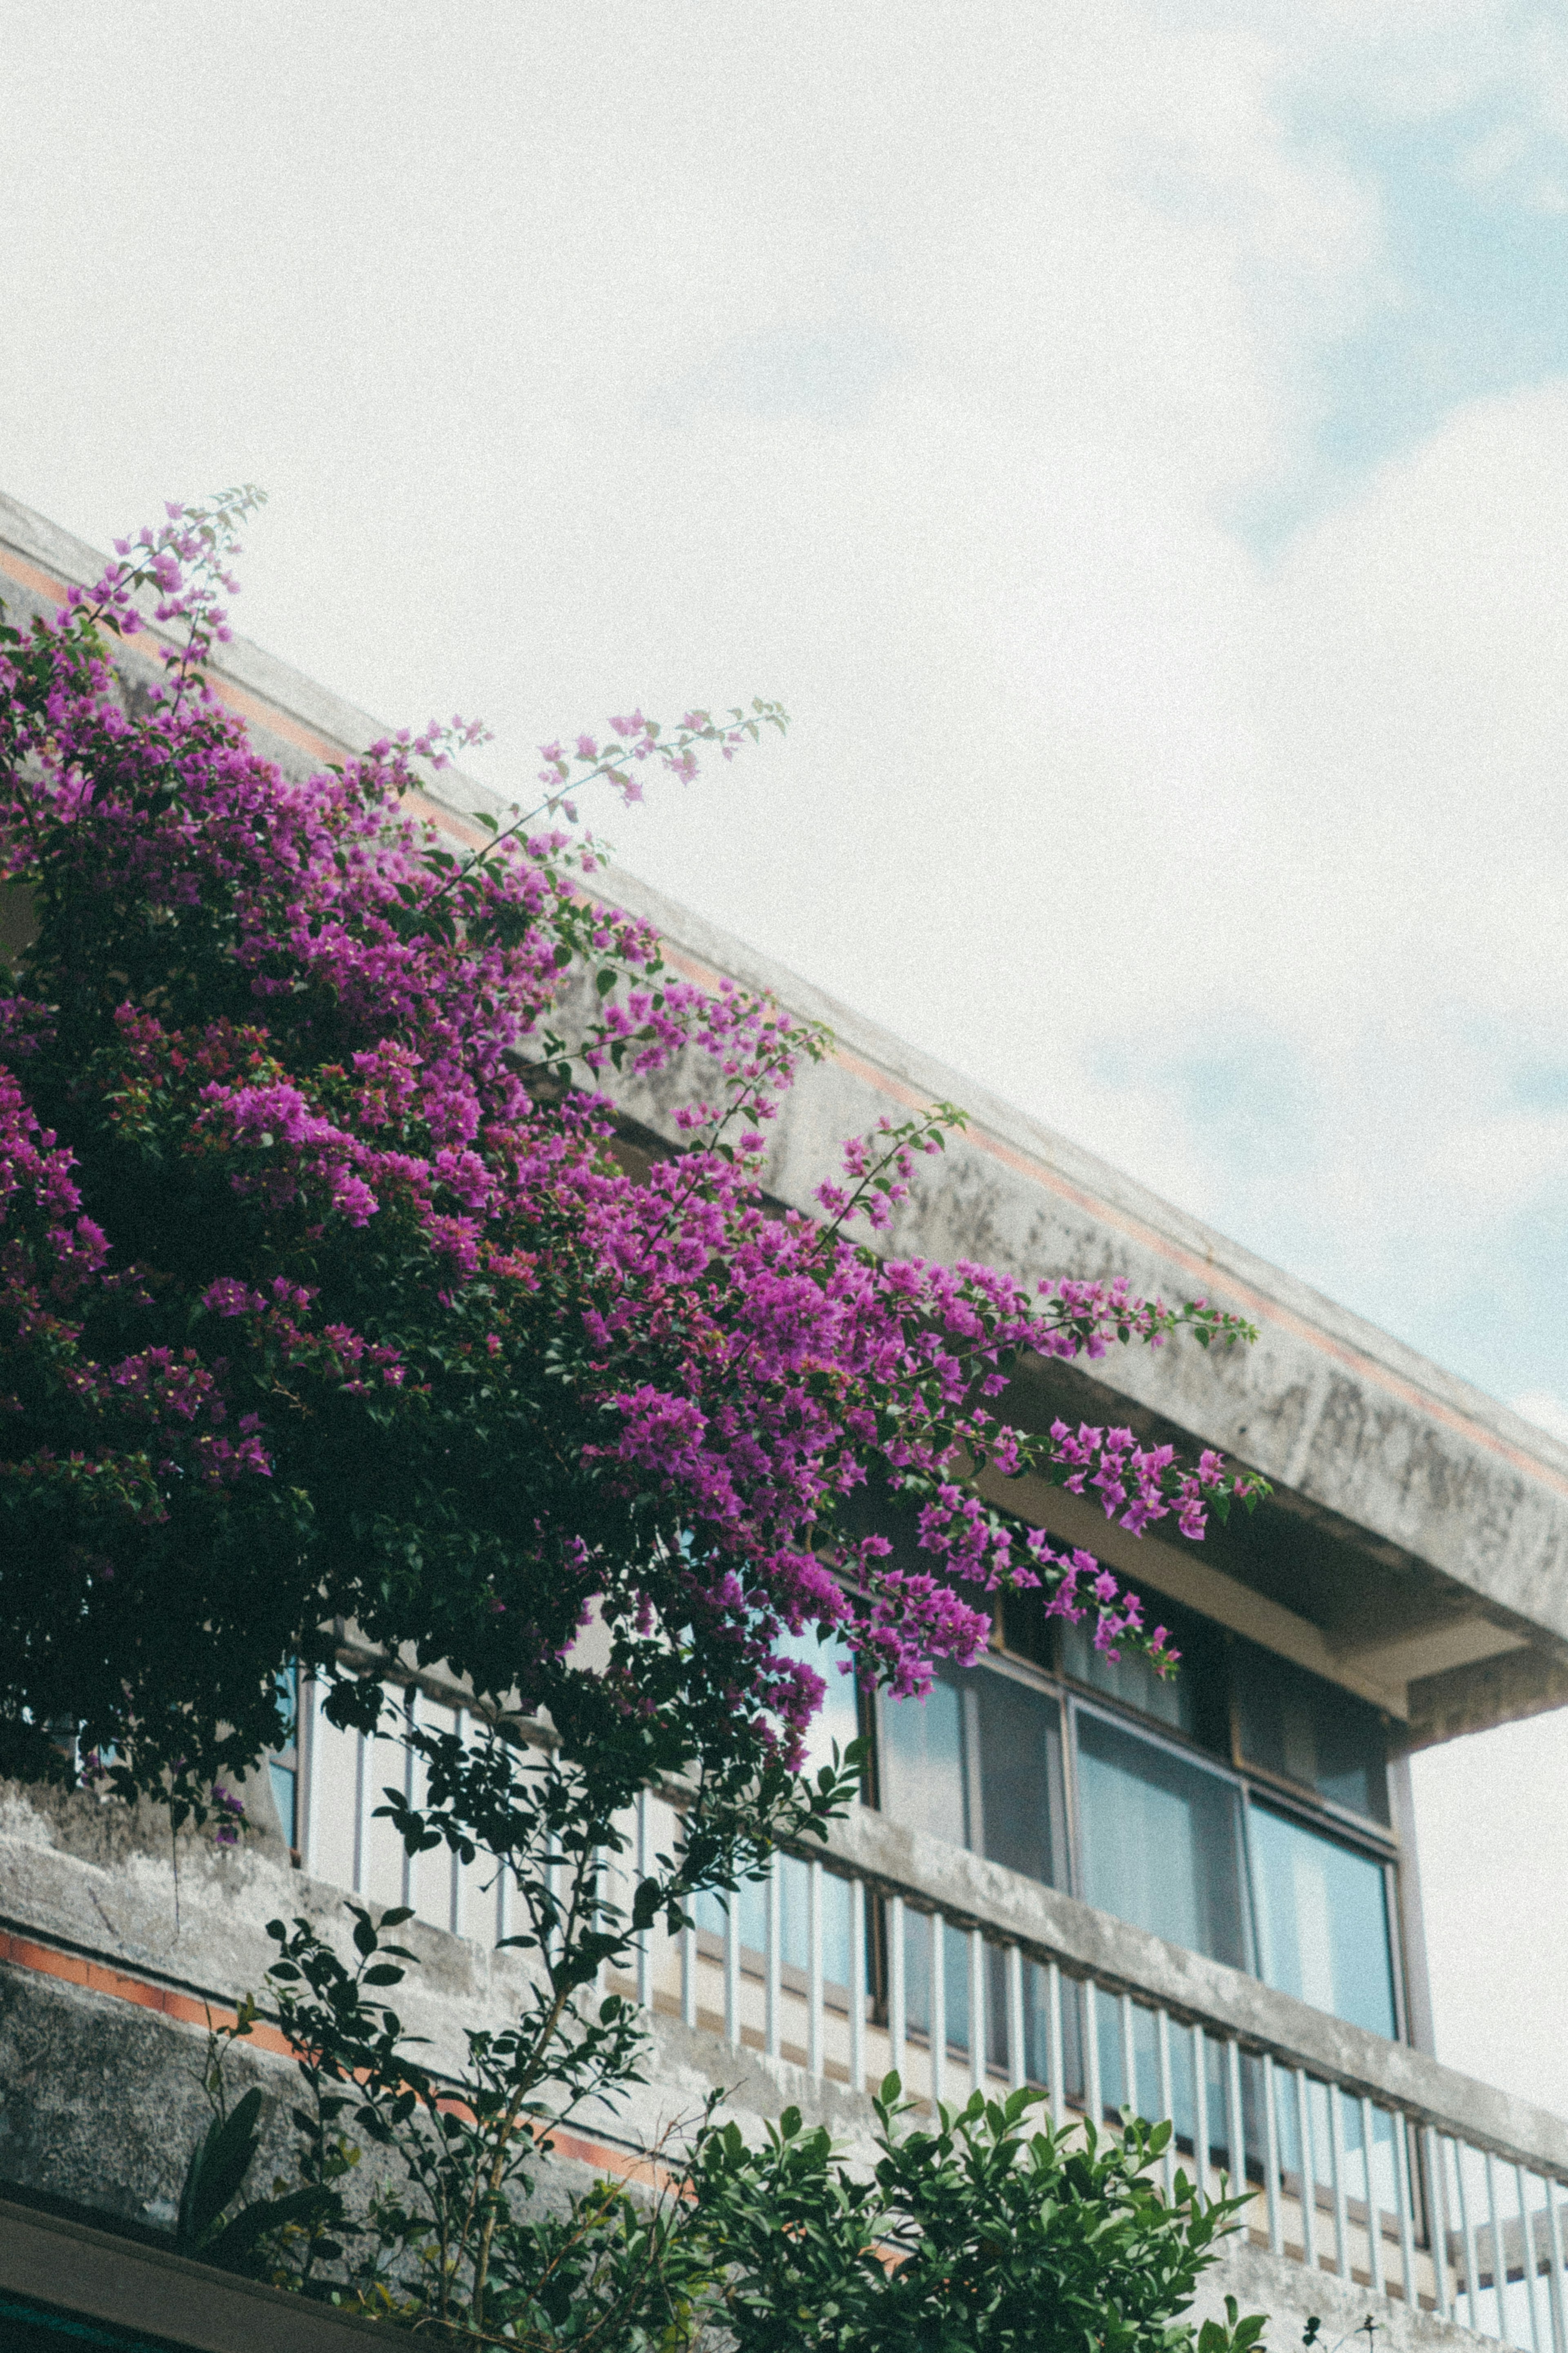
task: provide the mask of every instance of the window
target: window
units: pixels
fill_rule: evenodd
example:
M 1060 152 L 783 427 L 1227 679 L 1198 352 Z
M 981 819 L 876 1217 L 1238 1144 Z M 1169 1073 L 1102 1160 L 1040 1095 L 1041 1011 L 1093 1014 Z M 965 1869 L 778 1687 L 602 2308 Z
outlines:
M 972 1850 L 1189 1949 L 1254 1974 L 1311 2005 L 1390 2038 L 1399 2032 L 1385 1732 L 1380 1714 L 1350 1694 L 1182 1609 L 1145 1605 L 1148 1622 L 1166 1621 L 1182 1655 L 1181 1673 L 1166 1681 L 1134 1653 L 1113 1662 L 1094 1651 L 1089 1625 L 1047 1620 L 1037 1594 L 1004 1598 L 992 1658 L 966 1672 L 942 1671 L 926 1702 L 881 1703 L 877 1712 L 878 1801 L 894 1820 Z M 908 1954 L 911 2024 L 921 2017 L 930 1968 L 923 1941 Z
M 924 1699 L 884 1704 L 879 1757 L 882 1807 L 900 1824 L 974 1850 L 980 1843 L 979 1807 L 971 1787 L 972 1771 L 979 1763 L 977 1741 L 965 1725 L 965 1692 L 955 1677 L 941 1676 Z
M 1378 1710 L 1308 1672 L 1251 1644 L 1238 1641 L 1235 1648 L 1235 1678 L 1240 1756 L 1257 1767 L 1314 1790 L 1320 1797 L 1387 1825 L 1389 1819 L 1385 1736 Z
M 927 1699 L 882 1702 L 878 1751 L 880 1805 L 894 1820 L 974 1852 L 1047 1884 L 1068 1884 L 1068 1862 L 1062 1787 L 1060 1703 L 1054 1695 L 994 1668 L 941 1672 Z
M 1377 2034 L 1392 2038 L 1397 2033 L 1384 1866 L 1379 1861 L 1290 1817 L 1255 1803 L 1249 1809 L 1259 1948 L 1258 1973 L 1268 1985 Z
M 824 1699 L 807 1732 L 807 1760 L 814 1770 L 829 1761 L 835 1743 L 842 1755 L 861 1732 L 858 1691 L 853 1676 L 843 1671 L 847 1655 L 837 1642 L 825 1641 L 809 1629 L 798 1637 L 786 1638 L 779 1646 L 783 1653 L 812 1666 L 824 1680 Z
M 1005 1672 L 976 1672 L 982 1820 L 979 1845 L 985 1857 L 1045 1883 L 1067 1887 L 1070 1880 L 1061 1760 L 1061 1712 L 1058 1701 Z
M 1125 1650 L 1113 1660 L 1094 1648 L 1092 1620 L 1061 1620 L 1060 1665 L 1062 1672 L 1091 1690 L 1196 1742 L 1228 1759 L 1231 1746 L 1224 1638 L 1216 1627 L 1191 1612 L 1160 1599 L 1152 1603 L 1139 1597 L 1147 1626 L 1166 1625 L 1180 1664 L 1174 1674 L 1161 1674 L 1143 1653 Z
M 1169 1940 L 1239 1968 L 1247 1967 L 1240 1862 L 1240 1795 L 1230 1778 L 1086 1709 L 1077 1712 L 1077 1753 L 1084 1901 Z
M 300 1678 L 297 1664 L 292 1664 L 277 1676 L 277 1702 L 279 1719 L 279 1745 L 268 1754 L 271 1788 L 285 1844 L 297 1852 L 300 1844 L 298 1816 L 299 1759 L 297 1724 Z

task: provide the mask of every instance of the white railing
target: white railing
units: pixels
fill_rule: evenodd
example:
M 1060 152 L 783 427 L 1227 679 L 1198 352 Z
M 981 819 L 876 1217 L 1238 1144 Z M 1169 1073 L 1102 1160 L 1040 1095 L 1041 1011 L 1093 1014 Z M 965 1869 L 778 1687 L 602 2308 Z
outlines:
M 652 2011 L 858 2092 L 896 2069 L 910 2095 L 929 2103 L 1032 2083 L 1045 2092 L 1053 2121 L 1114 2120 L 1124 2105 L 1175 2125 L 1162 2172 L 1169 2189 L 1178 2166 L 1213 2192 L 1225 2179 L 1254 2188 L 1253 2243 L 1534 2353 L 1568 2353 L 1564 2300 L 1568 2126 L 1394 2045 L 968 1855 L 858 1810 L 821 1854 L 775 1852 L 765 1878 L 730 1898 L 700 1898 L 695 1926 L 672 1937 L 659 1926 L 638 1938 L 632 1972 L 606 1981 Z M 374 1810 L 389 1781 L 416 1791 L 416 1762 L 395 1742 L 335 1732 L 311 1696 L 306 1710 L 300 1839 L 305 1869 L 382 1904 L 410 1903 L 432 1925 L 485 1940 L 510 1933 L 506 1889 L 442 1850 L 412 1859 Z M 675 1807 L 650 1794 L 639 1801 L 626 1857 L 605 1865 L 612 1900 L 679 1837 Z M 461 1732 L 463 1710 L 426 1695 L 416 1700 L 425 1721 Z

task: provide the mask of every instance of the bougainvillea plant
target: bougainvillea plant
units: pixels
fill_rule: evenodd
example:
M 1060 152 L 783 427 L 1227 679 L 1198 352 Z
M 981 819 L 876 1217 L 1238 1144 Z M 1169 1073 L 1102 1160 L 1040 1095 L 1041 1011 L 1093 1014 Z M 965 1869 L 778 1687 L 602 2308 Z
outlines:
M 686 1858 L 639 1905 L 733 1866 L 747 1840 L 823 1810 L 792 1772 L 822 1684 L 788 1642 L 808 1626 L 842 1641 L 863 1678 L 909 1694 L 984 1642 L 998 1586 L 1037 1583 L 1051 1610 L 1093 1617 L 1100 1643 L 1163 1647 L 1109 1573 L 981 1502 L 981 1472 L 1031 1472 L 1094 1497 L 1127 1529 L 1169 1519 L 1191 1539 L 1247 1484 L 1210 1453 L 1188 1465 L 1117 1429 L 1009 1426 L 1008 1377 L 1027 1357 L 1099 1357 L 1114 1342 L 1230 1341 L 1246 1328 L 1202 1303 L 1170 1308 L 1092 1282 L 1046 1282 L 893 1255 L 883 1229 L 953 1111 L 850 1142 L 809 1216 L 770 1204 L 760 1187 L 768 1128 L 800 1065 L 827 1046 L 767 998 L 677 978 L 653 930 L 598 897 L 598 850 L 576 823 L 577 795 L 732 754 L 784 717 L 773 704 L 662 730 L 639 712 L 544 755 L 542 800 L 530 817 L 441 830 L 420 786 L 478 732 L 454 721 L 296 780 L 260 756 L 206 676 L 247 492 L 171 514 L 51 617 L 0 630 L 0 878 L 30 902 L 35 934 L 15 963 L 0 1029 L 0 1769 L 36 1778 L 96 1768 L 109 1788 L 201 1814 L 277 1740 L 278 1673 L 291 1660 L 329 1681 L 333 1720 L 372 1729 L 393 1704 L 383 1678 L 343 1664 L 343 1628 L 364 1652 L 467 1679 L 481 1727 L 503 1717 L 547 1725 L 552 1773 L 591 1775 L 598 1828 L 639 1786 L 677 1775 L 694 1789 Z M 429 1797 L 404 1833 L 509 1855 L 564 1822 L 519 1797 L 516 1744 L 487 1731 L 476 1747 L 428 1740 Z M 678 1149 L 639 1174 L 617 1155 L 613 1074 L 688 1073 Z M 866 1496 L 892 1495 L 916 1533 L 912 1550 L 866 1526 Z M 151 625 L 156 659 L 128 684 L 126 642 Z

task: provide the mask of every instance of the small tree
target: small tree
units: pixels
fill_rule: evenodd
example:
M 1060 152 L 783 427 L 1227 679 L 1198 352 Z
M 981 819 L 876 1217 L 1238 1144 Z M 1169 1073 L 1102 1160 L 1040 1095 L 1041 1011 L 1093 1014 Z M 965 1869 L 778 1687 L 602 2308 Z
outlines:
M 354 1905 L 356 1963 L 347 1967 L 304 1921 L 269 1926 L 280 1952 L 268 1977 L 271 2005 L 300 2054 L 294 2174 L 234 2212 L 256 2143 L 258 2092 L 228 2109 L 223 2095 L 225 2047 L 246 2037 L 257 2013 L 251 2001 L 216 2045 L 208 2076 L 216 2112 L 186 2182 L 190 2250 L 455 2345 L 502 2344 L 548 2353 L 881 2353 L 897 2345 L 973 2353 L 1252 2353 L 1265 2325 L 1259 2316 L 1194 2329 L 1183 2317 L 1247 2197 L 1209 2199 L 1179 2170 L 1168 2200 L 1150 2178 L 1173 2131 L 1125 2117 L 1121 2133 L 1101 2136 L 1092 2122 L 1042 2127 L 1034 2090 L 937 2109 L 925 2124 L 892 2073 L 874 2097 L 873 2158 L 857 2163 L 791 2108 L 755 2148 L 710 2110 L 686 2139 L 673 2133 L 639 2193 L 607 2181 L 557 2206 L 531 2196 L 549 2133 L 616 2067 L 632 2023 L 624 2004 L 608 2000 L 551 2105 L 516 2098 L 511 2039 L 470 2030 L 467 2067 L 452 2081 L 430 2073 L 385 1998 L 413 1955 L 383 1940 L 368 1913 Z M 381 2160 L 375 2190 L 351 2219 L 342 2189 L 368 2149 Z
M 467 850 L 419 812 L 416 781 L 479 732 L 455 721 L 294 783 L 258 755 L 205 675 L 247 491 L 172 516 L 29 632 L 0 626 L 0 878 L 29 897 L 37 923 L 0 1021 L 0 1770 L 158 1798 L 179 1820 L 233 1811 L 224 1790 L 276 1741 L 279 1673 L 293 1661 L 326 1680 L 329 1719 L 370 1733 L 395 1713 L 388 1671 L 443 1663 L 472 1694 L 473 1739 L 407 1728 L 427 1767 L 422 1802 L 386 1793 L 406 1845 L 491 1855 L 517 1885 L 538 1991 L 511 2067 L 520 2099 L 567 2057 L 577 1994 L 636 1930 L 755 1866 L 772 1837 L 820 1830 L 853 1786 L 854 1761 L 803 1779 L 800 1739 L 823 1688 L 788 1645 L 808 1625 L 840 1641 L 864 1681 L 918 1694 L 939 1660 L 973 1657 L 999 1586 L 1039 1586 L 1050 1611 L 1094 1618 L 1096 1641 L 1172 1655 L 1110 1573 L 984 1504 L 980 1475 L 1030 1472 L 1092 1495 L 1133 1532 L 1171 1517 L 1188 1539 L 1250 1485 L 1208 1452 L 1189 1467 L 1118 1428 L 1021 1431 L 1005 1415 L 1009 1377 L 1028 1357 L 1100 1357 L 1112 1343 L 1231 1342 L 1249 1328 L 1200 1302 L 1171 1309 L 1100 1282 L 1023 1283 L 975 1263 L 942 1268 L 878 1246 L 914 1168 L 962 1120 L 949 1105 L 845 1146 L 843 1177 L 819 1187 L 820 1218 L 772 1211 L 758 1181 L 766 1129 L 799 1066 L 828 1045 L 767 998 L 672 977 L 653 931 L 589 894 L 600 852 L 576 825 L 573 795 L 598 783 L 635 798 L 650 763 L 688 777 L 705 746 L 728 757 L 784 720 L 777 705 L 687 716 L 668 734 L 639 712 L 544 755 L 542 803 Z M 637 1182 L 619 1162 L 604 1072 L 647 1073 L 689 1066 L 682 1148 Z M 684 1788 L 680 1840 L 617 1912 L 595 1872 L 637 1792 L 660 1780 Z M 162 683 L 128 691 L 111 659 L 151 590 L 166 633 Z M 911 1567 L 853 1513 L 862 1490 L 896 1498 L 930 1567 Z M 344 1623 L 382 1666 L 343 1666 Z
M 973 2353 L 1182 2353 L 1197 2333 L 1181 2319 L 1247 2197 L 1209 2200 L 1180 2171 L 1167 2202 L 1148 2176 L 1168 2147 L 1173 2127 L 1125 2119 L 1121 2133 L 1102 2136 L 1089 2124 L 1042 2128 L 1035 2114 L 1043 2094 L 1023 2088 L 994 2101 L 975 2091 L 964 2107 L 939 2106 L 931 2126 L 915 2126 L 895 2073 L 875 2097 L 877 2161 L 868 2175 L 847 2165 L 824 2128 L 806 2129 L 793 2108 L 751 2149 L 732 2124 L 700 2135 L 684 2179 L 715 2259 L 708 2307 L 736 2353 L 880 2353 L 894 2346 Z M 1262 2336 L 1262 2317 L 1239 2322 L 1232 2302 L 1227 2328 L 1210 2322 L 1199 2336 L 1198 2353 L 1246 2353 Z

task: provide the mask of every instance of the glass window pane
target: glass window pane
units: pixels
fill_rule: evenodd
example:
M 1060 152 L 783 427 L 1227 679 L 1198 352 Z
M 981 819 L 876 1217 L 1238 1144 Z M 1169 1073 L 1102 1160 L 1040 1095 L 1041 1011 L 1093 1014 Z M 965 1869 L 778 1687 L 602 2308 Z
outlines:
M 1036 1588 L 1005 1591 L 1001 1598 L 998 1633 L 1002 1649 L 1047 1671 L 1056 1665 L 1052 1630 L 1054 1621 L 1046 1617 L 1044 1595 Z
M 837 1745 L 841 1755 L 859 1735 L 858 1695 L 853 1673 L 841 1671 L 849 1654 L 841 1643 L 821 1638 L 813 1628 L 796 1636 L 785 1636 L 778 1644 L 780 1653 L 811 1666 L 824 1679 L 825 1692 L 821 1704 L 806 1731 L 806 1767 L 813 1772 L 831 1760 L 832 1746 Z
M 1140 1597 L 1145 1624 L 1150 1629 L 1163 1623 L 1180 1661 L 1173 1673 L 1162 1675 L 1144 1654 L 1125 1649 L 1114 1662 L 1094 1648 L 1095 1620 L 1091 1612 L 1077 1622 L 1062 1620 L 1062 1669 L 1090 1689 L 1199 1742 L 1229 1758 L 1229 1736 L 1222 1647 L 1213 1625 L 1158 1597 Z
M 1173 1942 L 1238 1968 L 1247 1966 L 1237 1864 L 1237 1793 L 1224 1778 L 1086 1711 L 1078 1711 L 1077 1736 L 1084 1895 L 1089 1903 Z
M 925 1698 L 889 1702 L 883 1706 L 879 1763 L 881 1807 L 895 1821 L 954 1843 L 973 1845 L 964 1754 L 963 1694 L 954 1683 L 939 1679 Z
M 980 1745 L 983 1849 L 987 1858 L 1046 1883 L 1065 1886 L 1068 1883 L 1060 1789 L 1060 1708 L 1057 1700 L 1001 1672 L 981 1671 L 975 1676 Z
M 1394 2038 L 1396 2024 L 1384 1870 L 1381 1862 L 1283 1815 L 1253 1804 L 1250 1811 L 1251 1855 L 1257 1900 L 1261 1975 L 1267 1984 L 1384 2037 Z
M 884 1704 L 879 1757 L 880 1804 L 892 1820 L 974 1851 L 1047 1884 L 1067 1884 L 1067 1848 L 1060 1769 L 1060 1704 L 1055 1696 L 996 1671 L 979 1669 L 942 1673 L 926 1699 Z
M 1307 1786 L 1324 1798 L 1386 1823 L 1389 1820 L 1384 1725 L 1377 1709 L 1303 1669 L 1251 1644 L 1237 1643 L 1235 1657 L 1241 1754 L 1253 1763 Z
M 298 1845 L 296 1813 L 296 1777 L 292 1769 L 273 1761 L 269 1768 L 273 1794 L 284 1841 L 291 1848 Z

